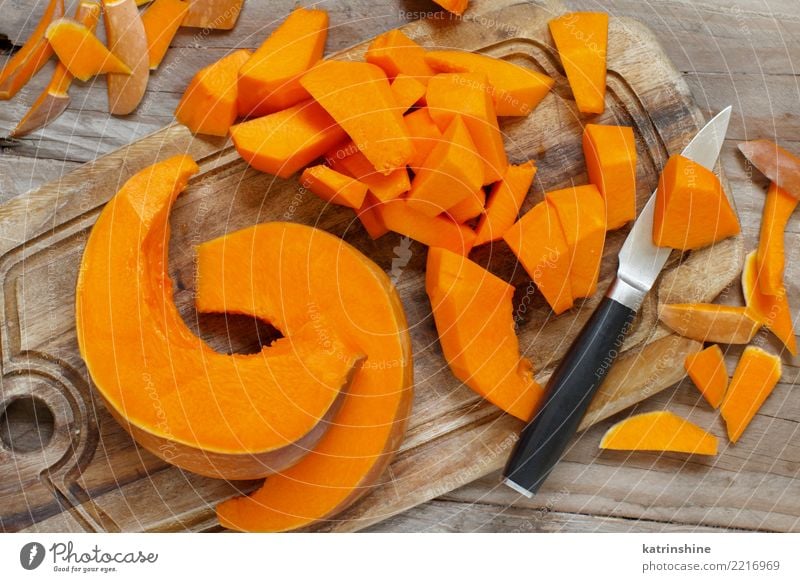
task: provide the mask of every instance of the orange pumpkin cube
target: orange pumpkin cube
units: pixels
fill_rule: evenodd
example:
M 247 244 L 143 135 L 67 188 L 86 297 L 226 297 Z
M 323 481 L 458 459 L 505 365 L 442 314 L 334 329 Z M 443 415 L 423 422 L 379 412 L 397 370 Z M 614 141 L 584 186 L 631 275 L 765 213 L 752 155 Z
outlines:
M 607 230 L 614 230 L 636 218 L 636 167 L 637 157 L 635 139 L 631 127 L 586 124 L 583 136 L 583 149 L 590 182 L 595 185 L 604 199 L 606 208 Z

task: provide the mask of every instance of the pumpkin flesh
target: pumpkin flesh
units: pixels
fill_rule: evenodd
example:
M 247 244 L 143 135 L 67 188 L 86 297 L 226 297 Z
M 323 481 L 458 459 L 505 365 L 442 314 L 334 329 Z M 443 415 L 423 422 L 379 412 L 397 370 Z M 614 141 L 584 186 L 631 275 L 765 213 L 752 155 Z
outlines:
M 630 417 L 614 425 L 606 432 L 601 441 L 600 448 L 610 450 L 674 452 L 707 455 L 716 455 L 718 448 L 717 438 L 696 425 L 668 411 L 655 411 Z
M 476 228 L 476 246 L 501 239 L 505 233 L 516 221 L 523 202 L 529 190 L 537 169 L 531 160 L 520 165 L 509 165 L 502 179 L 493 185 L 488 197 L 485 214 L 481 218 Z
M 752 312 L 745 307 L 711 304 L 693 303 L 695 304 L 666 304 L 659 306 L 659 320 L 672 330 L 680 335 L 697 341 L 730 344 L 748 344 L 762 326 L 761 320 L 753 316 Z
M 46 31 L 45 36 L 61 62 L 75 78 L 85 81 L 98 74 L 106 73 L 131 74 L 130 68 L 106 48 L 87 26 L 69 18 L 61 18 L 52 22 Z
M 583 150 L 590 182 L 596 186 L 605 200 L 608 230 L 615 230 L 636 218 L 636 165 L 637 157 L 635 140 L 632 127 L 586 124 L 583 136 Z
M 715 409 L 721 405 L 728 387 L 728 376 L 722 351 L 718 345 L 714 344 L 706 349 L 686 356 L 684 366 L 690 378 L 708 403 Z

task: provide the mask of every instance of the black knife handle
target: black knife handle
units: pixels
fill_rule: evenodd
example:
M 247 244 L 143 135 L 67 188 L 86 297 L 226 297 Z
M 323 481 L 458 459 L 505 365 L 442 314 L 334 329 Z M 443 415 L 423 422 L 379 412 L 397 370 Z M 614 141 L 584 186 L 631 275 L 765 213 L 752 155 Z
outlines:
M 520 434 L 503 473 L 505 483 L 516 490 L 529 496 L 536 492 L 561 456 L 580 423 L 593 397 L 616 359 L 635 316 L 635 310 L 610 297 L 606 296 L 587 322 L 550 378 L 545 389 L 545 400 L 540 410 Z

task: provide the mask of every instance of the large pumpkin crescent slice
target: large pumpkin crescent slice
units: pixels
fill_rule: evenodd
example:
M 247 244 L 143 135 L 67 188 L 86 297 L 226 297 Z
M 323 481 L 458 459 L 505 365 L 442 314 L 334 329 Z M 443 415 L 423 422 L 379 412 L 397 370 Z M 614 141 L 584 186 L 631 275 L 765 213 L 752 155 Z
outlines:
M 268 477 L 263 487 L 252 495 L 225 501 L 217 509 L 222 526 L 245 531 L 281 531 L 302 527 L 333 516 L 371 489 L 400 445 L 410 411 L 412 396 L 412 367 L 411 348 L 405 315 L 396 291 L 386 274 L 373 262 L 341 239 L 320 230 L 298 224 L 274 222 L 255 226 L 200 245 L 198 251 L 197 309 L 204 312 L 247 312 L 266 319 L 289 334 L 311 314 L 326 319 L 368 357 L 358 370 L 332 425 L 314 450 L 298 463 L 282 473 Z
M 105 207 L 92 230 L 84 252 L 76 293 L 76 320 L 79 345 L 91 377 L 110 411 L 142 446 L 171 463 L 203 475 L 231 479 L 254 479 L 290 467 L 316 445 L 342 401 L 361 355 L 350 343 L 343 342 L 325 318 L 308 313 L 292 321 L 291 329 L 275 321 L 285 337 L 251 355 L 220 355 L 192 333 L 182 320 L 172 298 L 172 283 L 167 272 L 168 215 L 173 201 L 199 167 L 187 156 L 177 156 L 144 169 L 130 179 Z M 275 286 L 292 285 L 291 281 L 267 280 L 256 292 Z M 240 311 L 257 315 L 244 306 Z

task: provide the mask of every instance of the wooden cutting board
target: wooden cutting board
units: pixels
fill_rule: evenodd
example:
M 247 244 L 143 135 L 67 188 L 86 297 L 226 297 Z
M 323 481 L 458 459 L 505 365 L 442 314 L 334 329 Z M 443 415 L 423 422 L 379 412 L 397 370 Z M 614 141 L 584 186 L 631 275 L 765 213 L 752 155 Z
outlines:
M 521 424 L 483 401 L 452 377 L 441 355 L 424 288 L 425 247 L 393 234 L 372 242 L 349 210 L 328 206 L 299 187 L 296 180 L 281 180 L 248 168 L 225 139 L 194 138 L 183 126 L 173 125 L 80 168 L 61 180 L 0 206 L 0 273 L 2 306 L 0 411 L 17 399 L 34 396 L 54 417 L 54 433 L 42 449 L 24 452 L 0 446 L 0 530 L 200 531 L 218 528 L 213 509 L 218 501 L 253 489 L 258 483 L 232 483 L 204 478 L 173 468 L 136 446 L 93 395 L 91 383 L 78 352 L 74 328 L 74 285 L 84 242 L 103 205 L 135 171 L 177 153 L 191 153 L 202 169 L 176 204 L 171 220 L 170 268 L 176 287 L 176 300 L 187 323 L 218 349 L 254 348 L 254 322 L 197 315 L 193 307 L 195 244 L 264 220 L 291 220 L 315 225 L 340 236 L 370 256 L 393 277 L 406 308 L 414 349 L 416 387 L 413 413 L 403 446 L 378 487 L 336 520 L 314 527 L 323 530 L 358 530 L 484 476 L 502 466 Z M 410 24 L 403 30 L 423 45 L 479 51 L 541 71 L 557 79 L 554 90 L 528 118 L 505 118 L 501 124 L 512 164 L 533 158 L 539 169 L 524 209 L 541 200 L 545 191 L 587 182 L 581 146 L 581 122 L 545 23 L 564 8 L 551 2 L 544 8 L 513 0 L 479 4 L 466 18 L 425 20 Z M 638 143 L 639 208 L 656 186 L 658 172 L 671 152 L 680 151 L 703 122 L 686 86 L 649 31 L 633 20 L 611 18 L 609 35 L 607 111 L 592 122 L 633 126 Z M 584 422 L 584 428 L 620 411 L 677 382 L 683 375 L 682 360 L 700 344 L 674 336 L 656 322 L 657 301 L 709 301 L 737 276 L 743 257 L 742 241 L 737 237 L 700 252 L 674 257 L 644 307 L 617 363 Z M 505 246 L 475 250 L 473 258 L 517 286 L 515 304 L 521 348 L 532 359 L 543 383 L 599 299 L 594 297 L 556 319 Z M 628 229 L 609 233 L 599 289 L 605 289 L 617 267 L 616 255 Z M 366 43 L 336 57 L 361 59 Z

